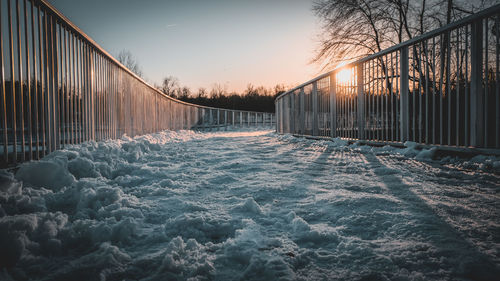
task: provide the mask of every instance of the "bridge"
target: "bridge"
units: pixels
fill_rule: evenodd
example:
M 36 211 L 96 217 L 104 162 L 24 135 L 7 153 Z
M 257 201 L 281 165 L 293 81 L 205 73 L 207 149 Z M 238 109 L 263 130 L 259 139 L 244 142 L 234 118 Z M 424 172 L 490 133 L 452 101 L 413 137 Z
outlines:
M 500 198 L 500 85 L 499 76 L 500 4 L 456 22 L 319 76 L 284 93 L 276 99 L 276 113 L 252 112 L 197 106 L 164 95 L 121 64 L 45 0 L 2 0 L 0 7 L 0 138 L 2 169 L 0 173 L 0 280 L 401 280 L 495 280 L 500 274 Z

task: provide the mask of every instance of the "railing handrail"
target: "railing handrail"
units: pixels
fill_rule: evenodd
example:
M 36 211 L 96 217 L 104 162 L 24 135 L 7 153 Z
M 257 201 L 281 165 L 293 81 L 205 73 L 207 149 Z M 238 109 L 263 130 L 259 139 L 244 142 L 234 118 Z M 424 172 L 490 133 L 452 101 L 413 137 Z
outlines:
M 151 85 L 142 78 L 135 73 L 130 70 L 116 59 L 81 29 L 59 11 L 51 4 L 46 0 L 37 0 L 44 6 L 53 13 L 56 17 L 70 28 L 83 39 L 88 43 L 94 47 L 99 52 L 106 57 L 123 70 L 148 87 L 153 90 L 160 95 L 172 100 L 181 104 L 192 106 L 199 108 L 210 109 L 222 109 L 230 111 L 238 112 L 251 113 L 271 113 L 269 112 L 263 112 L 243 110 L 231 109 L 220 108 L 200 105 L 186 102 L 172 97 L 166 94 L 159 90 L 155 87 Z
M 276 97 L 275 102 L 284 96 L 304 87 L 309 84 L 329 76 L 337 71 L 341 69 L 350 67 L 373 59 L 390 53 L 403 48 L 407 47 L 451 30 L 464 26 L 473 22 L 476 20 L 487 17 L 496 13 L 500 12 L 500 4 L 498 4 L 466 17 L 462 19 L 448 24 L 398 44 L 387 48 L 379 52 L 367 56 L 352 62 L 343 65 L 309 80 L 283 93 Z

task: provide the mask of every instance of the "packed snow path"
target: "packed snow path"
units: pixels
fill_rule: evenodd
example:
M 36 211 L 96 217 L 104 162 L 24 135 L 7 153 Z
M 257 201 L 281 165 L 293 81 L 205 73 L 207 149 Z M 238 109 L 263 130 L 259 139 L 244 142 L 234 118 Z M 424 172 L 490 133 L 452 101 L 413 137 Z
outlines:
M 0 213 L 0 279 L 35 280 L 385 280 L 496 279 L 500 274 L 500 199 L 500 160 L 492 157 L 478 157 L 465 161 L 448 158 L 433 161 L 429 158 L 433 151 L 419 152 L 412 148 L 402 149 L 347 145 L 342 141 L 315 141 L 277 135 L 268 131 L 204 133 L 167 131 L 147 136 L 73 146 L 51 154 L 42 161 L 23 164 L 15 175 L 1 170 Z

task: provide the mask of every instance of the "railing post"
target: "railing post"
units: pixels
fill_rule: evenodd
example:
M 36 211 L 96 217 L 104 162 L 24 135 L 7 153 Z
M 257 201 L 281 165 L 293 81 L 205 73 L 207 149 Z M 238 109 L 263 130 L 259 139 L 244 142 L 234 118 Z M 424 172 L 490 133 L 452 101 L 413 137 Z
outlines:
M 220 129 L 220 109 L 218 109 L 216 110 L 217 116 L 217 131 L 221 130 Z
M 232 111 L 232 125 L 234 128 L 235 124 L 235 111 Z
M 336 136 L 336 77 L 334 72 L 330 76 L 330 88 L 329 86 L 330 92 L 329 100 L 330 104 L 330 136 L 333 138 L 337 137 Z
M 400 69 L 400 83 L 401 87 L 400 92 L 400 131 L 400 141 L 403 142 L 409 140 L 409 64 L 408 47 L 404 46 L 401 50 Z
M 213 127 L 214 121 L 213 111 L 212 109 L 208 109 L 209 117 L 208 115 L 209 119 L 208 122 L 209 122 L 208 124 L 211 132 L 212 128 L 212 125 Z
M 204 130 L 205 128 L 205 109 L 203 108 L 201 108 L 201 126 Z
M 279 100 L 278 98 L 275 102 L 275 115 L 278 116 L 278 106 Z M 279 133 L 277 124 L 275 127 L 276 134 L 277 133 Z
M 476 147 L 480 147 L 484 145 L 484 115 L 483 111 L 484 107 L 483 84 L 483 20 L 481 19 L 472 23 L 471 34 L 471 78 L 470 103 L 470 115 L 471 119 L 470 126 L 471 137 L 470 142 L 471 146 Z
M 296 133 L 295 124 L 295 96 L 294 92 L 293 92 L 289 94 L 290 98 L 290 132 L 292 133 Z
M 313 123 L 312 126 L 312 134 L 313 136 L 317 136 L 319 133 L 318 134 L 319 129 L 318 120 L 318 98 L 317 81 L 315 81 L 314 83 L 313 81 L 312 98 Z
M 365 105 L 364 84 L 364 76 L 363 78 L 364 63 L 360 63 L 356 66 L 357 68 L 357 97 L 358 95 L 357 103 L 358 101 L 357 111 L 358 121 L 357 119 L 358 129 L 358 139 L 365 139 L 365 108 L 364 103 Z
M 299 112 L 300 130 L 300 134 L 305 135 L 305 98 L 304 89 L 303 86 L 300 90 L 299 97 Z
M 280 131 L 281 133 L 285 133 L 284 130 L 284 97 L 282 97 L 279 102 L 279 123 Z
M 227 110 L 224 110 L 224 130 L 228 131 L 227 130 Z

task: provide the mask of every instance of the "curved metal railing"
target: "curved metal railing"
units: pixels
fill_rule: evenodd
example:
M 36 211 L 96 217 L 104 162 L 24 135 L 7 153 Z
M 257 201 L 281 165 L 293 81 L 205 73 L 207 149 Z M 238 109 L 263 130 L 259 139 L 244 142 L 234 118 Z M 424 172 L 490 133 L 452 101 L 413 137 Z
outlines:
M 239 126 L 274 125 L 274 114 L 268 113 L 230 110 L 194 105 L 171 98 L 151 86 L 116 60 L 81 30 L 65 17 L 45 0 L 1 0 L 0 5 L 0 166 L 5 166 L 26 160 L 37 159 L 68 144 L 74 144 L 91 140 L 100 140 L 119 137 L 125 134 L 131 136 L 150 133 L 166 129 L 220 128 L 226 126 Z
M 476 14 L 333 70 L 298 86 L 276 98 L 277 132 L 313 136 L 334 137 L 390 143 L 412 141 L 419 143 L 463 147 L 500 148 L 500 82 L 499 78 L 500 28 L 500 5 L 496 5 Z

